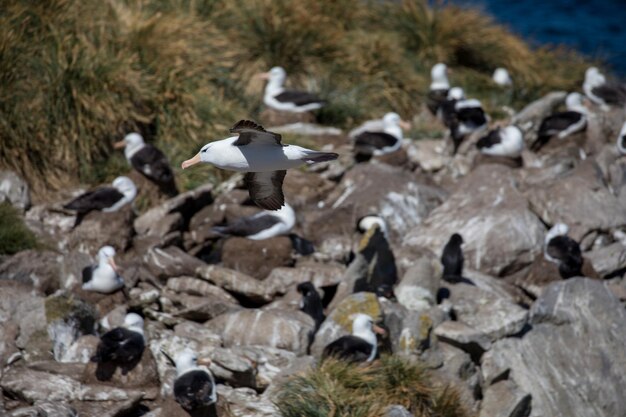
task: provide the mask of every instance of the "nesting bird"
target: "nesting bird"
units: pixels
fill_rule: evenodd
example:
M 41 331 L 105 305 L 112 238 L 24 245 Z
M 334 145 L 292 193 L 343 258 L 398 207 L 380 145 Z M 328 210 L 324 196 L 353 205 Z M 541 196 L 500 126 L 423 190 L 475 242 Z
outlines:
M 507 69 L 500 67 L 495 69 L 491 79 L 495 82 L 494 83 L 502 87 L 508 87 L 512 86 L 513 82 Z
M 128 373 L 140 360 L 144 350 L 145 344 L 143 326 L 144 322 L 142 317 L 135 313 L 130 313 L 125 316 L 123 327 L 117 327 L 103 334 L 97 347 L 96 353 L 91 359 L 92 362 L 97 362 L 99 366 L 96 372 L 96 376 L 101 380 L 106 379 L 113 373 L 118 366 L 122 369 L 123 374 Z
M 580 93 L 572 92 L 566 98 L 566 104 L 567 110 L 562 112 L 558 112 L 549 116 L 542 120 L 537 134 L 537 138 L 530 147 L 531 150 L 538 151 L 549 142 L 551 138 L 556 137 L 559 139 L 563 139 L 575 133 L 582 131 L 586 128 L 588 111 L 583 102 L 583 97 Z
M 275 110 L 282 111 L 300 113 L 315 110 L 322 107 L 326 102 L 312 93 L 295 90 L 288 90 L 284 88 L 284 84 L 286 77 L 286 72 L 282 67 L 276 66 L 266 73 L 259 74 L 258 77 L 268 81 L 264 93 L 263 101 L 265 105 Z
M 306 164 L 312 164 L 337 159 L 338 154 L 334 153 L 316 151 L 293 145 L 282 145 L 281 140 L 281 135 L 268 131 L 254 122 L 246 120 L 240 120 L 230 130 L 235 136 L 209 143 L 203 146 L 198 154 L 182 163 L 182 169 L 187 168 L 201 162 L 209 163 L 219 168 L 234 171 L 245 172 L 244 183 L 249 192 L 251 199 L 259 206 L 267 210 L 279 210 L 284 204 L 284 197 L 282 186 L 287 169 L 293 168 Z
M 263 211 L 250 216 L 239 218 L 230 224 L 223 226 L 216 226 L 212 228 L 212 231 L 222 236 L 234 236 L 245 237 L 252 240 L 262 240 L 271 238 L 277 236 L 288 234 L 294 226 L 296 221 L 294 209 L 286 202 L 279 210 L 269 211 Z
M 618 150 L 622 155 L 626 155 L 626 122 L 625 122 L 622 127 L 620 132 L 618 136 L 616 145 Z
M 520 129 L 516 126 L 511 126 L 491 130 L 487 135 L 480 139 L 477 143 L 477 147 L 481 153 L 492 156 L 499 156 L 511 158 L 520 158 L 524 145 L 523 135 Z
M 98 252 L 98 264 L 85 267 L 82 272 L 83 283 L 82 288 L 84 290 L 93 291 L 108 294 L 113 293 L 124 286 L 124 280 L 119 274 L 114 258 L 116 253 L 114 248 L 110 246 L 103 246 Z
M 443 267 L 443 279 L 450 282 L 459 282 L 462 278 L 464 260 L 464 256 L 462 246 L 464 242 L 462 236 L 456 233 L 454 233 L 444 247 L 441 258 L 441 260 Z
M 189 412 L 209 406 L 217 402 L 216 384 L 213 375 L 206 366 L 210 365 L 210 360 L 198 360 L 197 354 L 189 349 L 185 349 L 174 358 L 177 375 L 173 387 L 175 400 L 180 404 L 182 408 Z
M 142 136 L 137 133 L 130 133 L 125 136 L 123 140 L 114 144 L 114 148 L 124 148 L 124 153 L 127 160 L 131 165 L 136 170 L 158 186 L 163 193 L 171 197 L 178 194 L 173 171 L 165 155 L 157 148 L 150 144 L 146 144 Z
M 74 227 L 78 226 L 89 212 L 96 210 L 104 212 L 114 212 L 133 201 L 137 193 L 137 188 L 131 179 L 124 176 L 120 176 L 113 181 L 111 186 L 103 186 L 87 192 L 77 197 L 63 206 L 65 209 L 77 211 Z
M 450 128 L 450 133 L 453 143 L 453 156 L 456 152 L 465 137 L 487 126 L 487 118 L 480 102 L 475 99 L 467 99 L 463 98 L 463 92 L 461 88 L 453 92 L 454 95 L 450 97 L 442 107 L 442 117 L 445 125 Z
M 583 90 L 587 97 L 596 104 L 600 105 L 603 110 L 608 110 L 609 106 L 618 106 L 623 107 L 626 103 L 626 85 L 615 82 L 611 82 L 607 81 L 606 77 L 601 73 L 597 67 L 589 67 L 585 73 L 585 79 L 583 85 Z
M 547 232 L 544 242 L 544 256 L 546 260 L 558 264 L 559 273 L 563 279 L 579 276 L 583 276 L 582 267 L 584 262 L 579 244 L 573 239 L 567 236 L 570 227 L 562 223 L 557 223 Z
M 431 83 L 429 88 L 429 92 L 427 96 L 427 106 L 429 110 L 433 115 L 437 115 L 441 105 L 447 98 L 450 85 L 448 78 L 448 69 L 446 65 L 442 63 L 436 63 L 431 70 Z
M 339 359 L 354 362 L 370 362 L 375 359 L 377 352 L 377 342 L 376 333 L 384 335 L 385 331 L 374 323 L 372 318 L 365 314 L 358 313 L 354 315 L 352 326 L 352 334 L 343 336 L 327 345 L 323 350 L 322 359 L 329 357 L 335 357 Z
M 354 284 L 353 292 L 372 292 L 377 294 L 377 296 L 389 298 L 393 296 L 393 287 L 397 281 L 397 269 L 395 261 L 395 257 L 388 241 L 387 228 L 386 222 L 380 216 L 374 215 L 367 215 L 357 221 L 357 229 L 364 233 L 360 241 L 357 256 L 353 262 L 365 262 L 367 265 L 367 270 L 365 274 L 357 279 Z
M 365 161 L 371 159 L 372 156 L 378 156 L 383 155 L 397 151 L 401 147 L 403 138 L 403 129 L 409 130 L 411 126 L 409 122 L 403 121 L 397 113 L 392 112 L 385 114 L 382 120 L 381 129 L 375 129 L 373 123 L 366 123 L 362 126 L 352 131 L 350 135 L 354 141 L 354 150 L 357 161 Z

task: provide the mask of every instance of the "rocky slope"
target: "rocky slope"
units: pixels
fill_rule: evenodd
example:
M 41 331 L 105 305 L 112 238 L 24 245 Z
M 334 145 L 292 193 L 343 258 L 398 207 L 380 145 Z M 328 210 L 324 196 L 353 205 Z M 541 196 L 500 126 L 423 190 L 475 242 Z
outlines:
M 138 216 L 131 207 L 116 213 L 92 213 L 73 231 L 73 218 L 59 208 L 63 200 L 31 206 L 25 184 L 13 175 L 3 173 L 0 195 L 23 211 L 27 222 L 47 248 L 3 258 L 0 269 L 0 414 L 9 416 L 144 415 L 169 417 L 187 415 L 171 398 L 174 371 L 160 351 L 174 353 L 187 346 L 212 359 L 211 368 L 219 384 L 217 415 L 277 416 L 272 400 L 280 381 L 313 365 L 325 344 L 350 331 L 350 313 L 363 312 L 383 321 L 389 337 L 381 342 L 383 351 L 423 363 L 439 377 L 456 383 L 468 408 L 480 417 L 559 416 L 618 416 L 626 407 L 622 391 L 626 383 L 626 310 L 626 240 L 626 158 L 618 154 L 613 143 L 625 113 L 593 111 L 583 145 L 584 159 L 575 140 L 555 142 L 537 154 L 524 151 L 522 168 L 479 156 L 469 141 L 455 159 L 445 154 L 441 140 L 407 141 L 400 152 L 357 165 L 352 162 L 347 139 L 339 131 L 313 131 L 312 140 L 321 148 L 342 152 L 340 160 L 301 171 L 289 171 L 284 192 L 297 214 L 296 234 L 312 242 L 316 250 L 310 255 L 297 254 L 288 236 L 258 242 L 236 237 L 217 241 L 209 229 L 215 224 L 259 211 L 247 203 L 239 175 L 216 188 L 206 185 L 158 204 Z M 362 238 L 355 230 L 356 218 L 375 212 L 386 218 L 399 277 L 392 300 L 369 293 L 352 294 L 351 287 L 377 260 L 357 255 L 348 263 Z M 138 366 L 127 375 L 115 374 L 110 381 L 97 381 L 90 358 L 94 352 L 99 332 L 120 325 L 128 308 L 144 312 L 147 348 Z M 587 276 L 561 280 L 557 268 L 543 258 L 543 240 L 549 225 L 565 221 L 584 252 Z M 101 295 L 80 290 L 81 272 L 104 244 L 115 246 L 129 294 Z M 313 319 L 298 310 L 297 284 L 308 281 L 324 292 L 327 317 L 306 355 Z M 460 233 L 465 241 L 466 270 L 460 283 L 442 281 L 439 255 L 451 233 Z M 516 121 L 529 127 L 528 141 L 536 124 L 564 95 L 553 95 L 516 116 Z M 151 186 L 137 176 L 135 180 L 145 189 Z

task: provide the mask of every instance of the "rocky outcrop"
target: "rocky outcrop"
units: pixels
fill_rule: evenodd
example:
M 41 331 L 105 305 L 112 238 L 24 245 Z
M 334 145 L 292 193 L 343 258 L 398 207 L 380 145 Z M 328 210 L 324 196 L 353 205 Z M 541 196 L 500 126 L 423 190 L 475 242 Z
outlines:
M 291 241 L 288 237 L 283 236 L 260 240 L 251 240 L 246 238 L 234 237 L 227 239 L 222 248 L 222 264 L 226 267 L 243 273 L 259 279 L 264 279 L 274 268 L 279 267 L 286 266 L 292 263 L 292 246 Z M 255 253 L 255 257 L 250 255 Z

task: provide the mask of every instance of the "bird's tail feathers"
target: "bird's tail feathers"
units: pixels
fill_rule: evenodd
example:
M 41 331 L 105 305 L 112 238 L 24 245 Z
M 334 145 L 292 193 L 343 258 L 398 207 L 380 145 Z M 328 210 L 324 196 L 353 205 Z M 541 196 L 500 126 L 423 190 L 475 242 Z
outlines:
M 314 151 L 310 151 L 312 152 L 307 152 L 306 156 L 303 157 L 302 160 L 309 164 L 311 164 L 329 161 L 337 159 L 340 156 L 336 153 L 328 152 Z

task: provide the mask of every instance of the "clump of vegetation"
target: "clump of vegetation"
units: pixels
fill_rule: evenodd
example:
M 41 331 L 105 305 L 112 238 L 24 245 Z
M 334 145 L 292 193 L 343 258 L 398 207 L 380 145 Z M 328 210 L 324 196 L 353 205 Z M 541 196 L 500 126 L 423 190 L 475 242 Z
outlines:
M 453 67 L 452 82 L 483 101 L 489 111 L 504 103 L 518 107 L 548 91 L 556 89 L 570 90 L 579 87 L 587 61 L 570 52 L 551 49 L 532 50 L 526 43 L 478 11 L 421 0 L 386 1 L 340 0 L 141 0 L 53 0 L 42 2 L 7 0 L 0 9 L 0 164 L 19 172 L 38 194 L 74 183 L 107 182 L 129 169 L 118 155 L 113 157 L 112 143 L 131 130 L 138 130 L 165 151 L 175 168 L 211 139 L 223 137 L 232 123 L 241 118 L 257 118 L 261 110 L 262 83 L 252 75 L 278 64 L 287 68 L 289 84 L 319 92 L 330 104 L 318 113 L 321 122 L 347 128 L 367 118 L 378 117 L 392 109 L 408 119 L 419 112 L 428 87 L 430 66 L 440 60 Z M 496 66 L 507 66 L 515 81 L 515 96 L 505 96 L 489 79 Z M 184 175 L 183 190 L 208 179 L 221 180 L 219 171 L 206 167 Z
M 317 369 L 312 370 L 304 375 L 294 377 L 284 383 L 277 396 L 276 405 L 282 417 L 326 417 L 332 415 L 346 417 L 377 417 L 383 415 L 385 408 L 391 405 L 402 405 L 417 417 L 465 417 L 471 415 L 463 405 L 457 392 L 453 387 L 434 383 L 426 371 L 419 365 L 409 363 L 397 356 L 383 356 L 380 360 L 365 368 L 334 360 L 327 360 Z
M 17 210 L 10 204 L 5 202 L 0 204 L 0 255 L 11 255 L 23 250 L 37 248 L 37 240 L 34 234 L 26 226 Z

